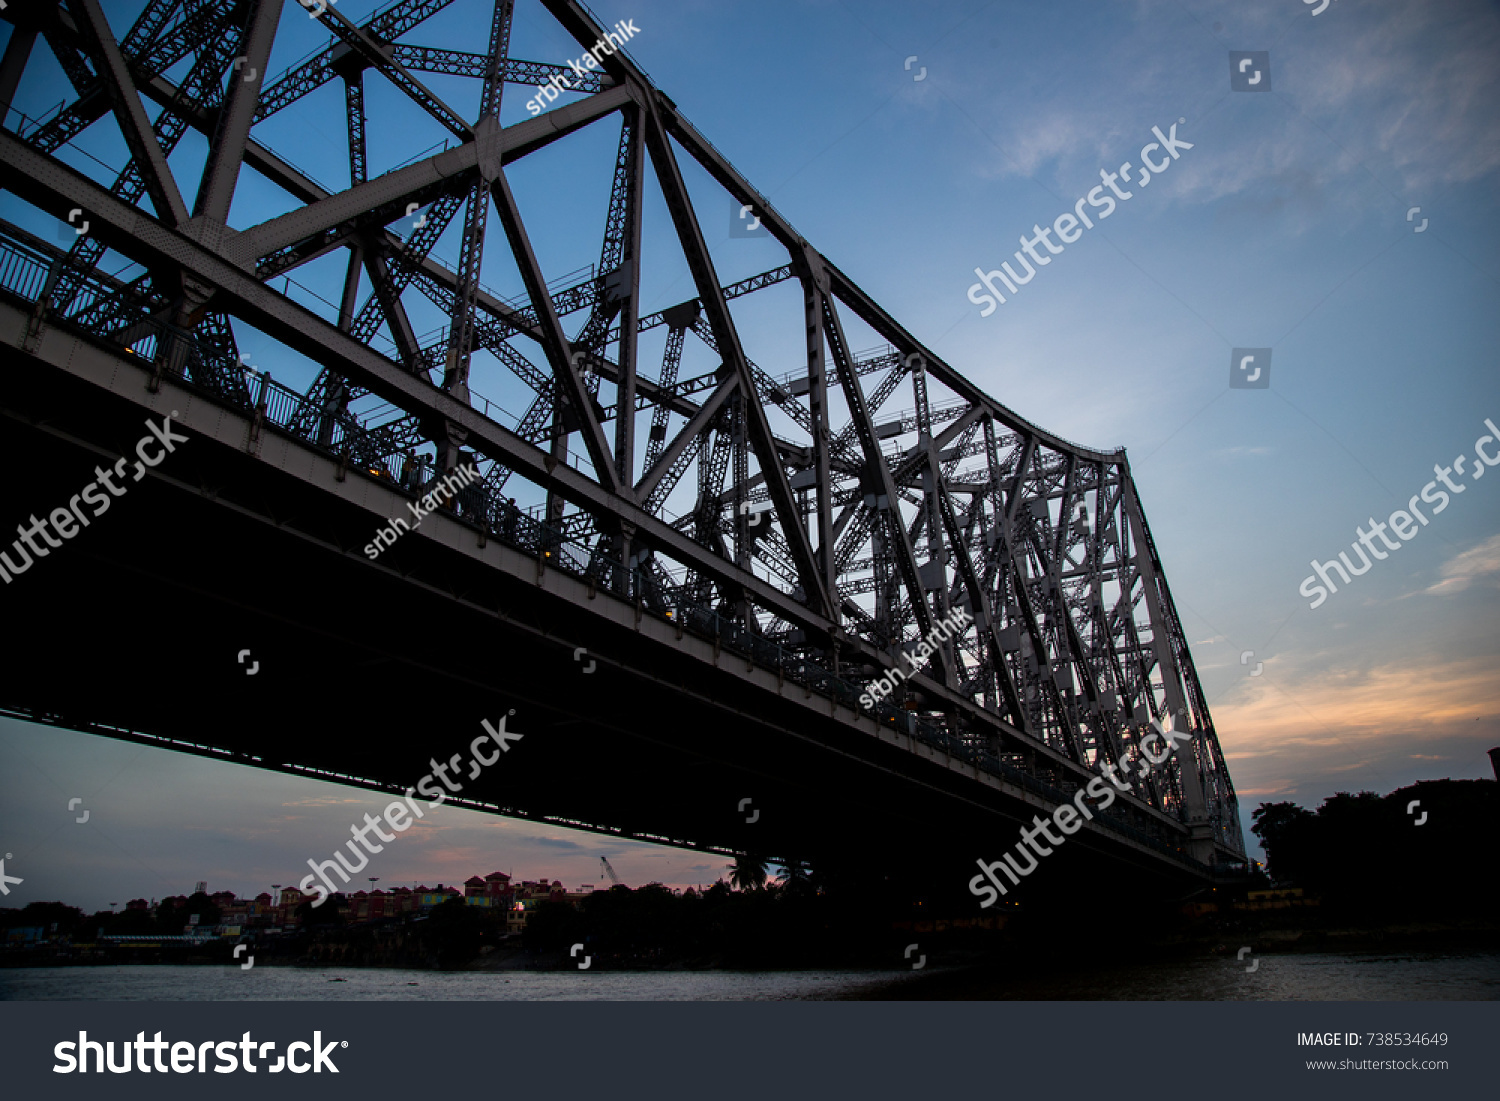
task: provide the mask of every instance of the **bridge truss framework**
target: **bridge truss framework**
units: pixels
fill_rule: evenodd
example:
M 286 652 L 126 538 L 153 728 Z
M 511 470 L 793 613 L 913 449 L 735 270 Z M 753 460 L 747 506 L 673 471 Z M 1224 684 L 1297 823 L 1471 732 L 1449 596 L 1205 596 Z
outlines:
M 55 325 L 132 352 L 167 374 L 345 461 L 351 471 L 421 492 L 462 461 L 476 461 L 484 480 L 452 507 L 488 537 L 510 539 L 687 630 L 710 634 L 872 716 L 1050 790 L 1073 791 L 1109 761 L 1137 760 L 1153 719 L 1192 733 L 1166 766 L 1131 777 L 1130 805 L 1183 826 L 1173 845 L 1204 863 L 1244 856 L 1234 789 L 1124 452 L 1090 450 L 1047 433 L 988 397 L 918 341 L 792 228 L 622 52 L 606 53 L 572 100 L 506 127 L 498 121 L 506 85 L 536 86 L 569 68 L 509 57 L 514 0 L 481 0 L 489 48 L 478 54 L 408 41 L 454 0 L 394 0 L 358 24 L 332 6 L 310 15 L 280 0 L 151 0 L 119 38 L 96 0 L 18 1 L 0 13 L 13 27 L 0 67 L 0 183 L 18 198 L 62 221 L 83 211 L 90 228 L 64 249 L 8 221 L 0 230 L 0 289 L 32 310 L 28 341 Z M 572 286 L 547 282 L 508 177 L 511 165 L 588 127 L 609 125 L 620 133 L 597 265 Z M 327 191 L 255 136 L 255 126 L 330 83 L 344 91 L 350 187 Z M 680 157 L 690 157 L 785 250 L 786 263 L 745 280 L 721 284 Z M 804 364 L 776 378 L 748 358 L 730 304 L 783 282 L 801 287 Z M 371 178 L 366 143 L 366 83 L 385 80 L 429 117 L 444 150 Z M 651 180 L 664 203 L 696 297 L 642 316 L 643 209 Z M 249 326 L 321 365 L 305 394 L 244 366 L 234 326 Z M 273 283 L 330 253 L 346 256 L 347 273 L 337 310 L 322 317 Z M 68 166 L 58 151 L 106 119 L 117 126 L 130 156 L 106 185 Z M 470 387 L 471 365 L 484 354 L 530 389 L 529 408 L 508 427 Z M 279 24 L 311 16 L 328 31 L 328 46 L 278 77 L 266 72 Z M 292 209 L 251 226 L 227 225 L 237 184 L 247 169 L 283 190 Z M 74 98 L 39 120 L 18 110 L 28 72 L 47 55 L 66 73 Z M 916 642 L 961 608 L 973 617 L 884 701 L 860 701 L 891 668 L 909 669 Z M 607 33 L 575 0 L 539 0 L 583 51 Z M 526 295 L 506 302 L 481 283 L 486 247 L 515 264 Z M 469 119 L 422 83 L 433 72 L 477 83 L 479 110 Z M 190 131 L 208 142 L 201 178 L 186 191 L 167 159 Z M 413 298 L 435 305 L 446 321 L 435 337 L 420 338 L 411 319 Z M 678 378 L 689 339 L 720 361 L 716 370 Z M 667 328 L 661 364 L 643 364 L 641 334 Z M 855 322 L 886 343 L 874 354 L 855 354 L 848 333 Z M 108 251 L 140 266 L 129 280 L 100 269 Z M 432 255 L 444 233 L 458 244 L 456 265 Z M 379 400 L 396 411 L 379 419 L 360 412 Z M 540 502 L 529 514 L 513 502 L 528 491 Z

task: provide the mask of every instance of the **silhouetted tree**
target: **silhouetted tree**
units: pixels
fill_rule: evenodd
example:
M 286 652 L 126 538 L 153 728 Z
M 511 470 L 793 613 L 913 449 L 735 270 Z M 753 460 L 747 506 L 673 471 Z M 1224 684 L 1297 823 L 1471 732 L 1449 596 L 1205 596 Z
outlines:
M 540 902 L 528 918 L 523 933 L 523 944 L 528 950 L 553 951 L 565 948 L 584 939 L 586 927 L 583 917 L 575 907 L 564 901 L 548 899 Z
M 788 895 L 797 895 L 812 891 L 811 870 L 805 863 L 795 858 L 788 858 L 781 866 L 779 880 L 782 890 Z
M 1297 877 L 1303 863 L 1308 855 L 1303 847 L 1315 818 L 1313 813 L 1292 802 L 1262 803 L 1252 814 L 1252 832 L 1259 837 L 1266 852 L 1269 871 L 1279 880 L 1291 880 Z
M 731 872 L 730 884 L 740 891 L 758 890 L 764 887 L 767 879 L 766 863 L 762 858 L 748 854 L 741 854 L 736 856 L 734 863 L 725 867 Z
M 185 923 L 192 914 L 198 914 L 200 919 L 199 925 L 218 925 L 222 916 L 219 908 L 205 892 L 194 892 L 178 912 Z
M 462 967 L 478 954 L 485 923 L 477 908 L 469 907 L 462 898 L 451 898 L 432 909 L 422 931 L 423 938 L 429 950 L 435 953 L 439 968 Z
M 40 927 L 50 936 L 53 932 L 52 926 L 56 923 L 56 935 L 70 934 L 85 921 L 85 915 L 81 910 L 58 901 L 48 902 L 31 902 L 21 909 L 0 909 L 0 928 Z
M 144 908 L 128 908 L 116 915 L 107 933 L 114 935 L 141 935 L 161 932 L 151 910 Z
M 320 906 L 314 907 L 312 899 L 305 900 L 298 905 L 295 912 L 303 929 L 315 927 L 338 927 L 346 924 L 338 906 L 340 896 L 335 895 L 326 899 Z
M 1500 846 L 1496 842 L 1496 822 L 1500 820 L 1500 785 L 1488 780 L 1449 780 L 1424 781 L 1382 797 L 1370 792 L 1334 794 L 1313 813 L 1289 803 L 1264 804 L 1253 813 L 1253 830 L 1265 845 L 1272 872 L 1280 883 L 1291 882 L 1322 898 L 1323 912 L 1343 920 L 1354 919 L 1377 923 L 1390 920 L 1492 914 L 1500 900 Z

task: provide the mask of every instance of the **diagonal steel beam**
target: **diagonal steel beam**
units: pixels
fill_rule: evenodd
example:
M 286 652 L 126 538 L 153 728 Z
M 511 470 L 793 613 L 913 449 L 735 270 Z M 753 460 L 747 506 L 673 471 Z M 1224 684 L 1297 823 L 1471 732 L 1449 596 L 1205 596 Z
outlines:
M 740 385 L 739 377 L 728 373 L 716 389 L 678 433 L 636 485 L 637 499 L 644 501 L 649 498 L 666 472 L 670 470 L 684 450 L 708 428 L 724 404 Z
M 542 333 L 542 345 L 564 397 L 574 410 L 585 445 L 599 479 L 608 489 L 627 498 L 633 496 L 631 488 L 622 482 L 615 468 L 602 427 L 593 410 L 593 400 L 584 385 L 572 360 L 572 350 L 551 303 L 550 295 L 504 172 L 502 169 L 495 178 L 491 192 L 514 257 L 538 318 Z
M 83 55 L 66 33 L 66 12 L 57 11 L 51 23 L 43 25 L 42 32 L 45 40 L 76 93 L 84 100 L 97 90 L 95 74 L 90 71 Z M 96 98 L 95 105 L 100 108 L 92 117 L 100 117 L 104 112 L 103 104 L 113 101 L 107 92 L 102 102 Z
M 465 214 L 457 273 L 458 283 L 454 297 L 445 359 L 443 388 L 467 399 L 476 309 L 486 230 L 489 216 L 489 191 L 497 165 L 481 157 L 478 172 L 470 189 Z M 508 51 L 514 0 L 494 0 L 488 56 L 489 62 L 484 78 L 477 126 L 486 133 L 497 127 L 504 87 L 501 75 L 501 60 Z
M 178 0 L 150 0 L 120 43 L 122 52 L 127 59 L 134 58 L 149 44 L 155 40 L 173 13 L 180 5 Z
M 615 439 L 615 462 L 621 480 L 628 484 L 634 479 L 638 349 L 638 325 L 644 167 L 640 109 L 632 104 L 622 109 L 621 147 L 617 156 L 616 184 L 622 192 L 623 222 L 618 231 L 619 297 L 619 337 Z M 605 248 L 607 252 L 614 242 L 607 226 Z M 598 306 L 608 315 L 611 305 L 606 302 Z M 610 273 L 601 271 L 601 278 L 610 279 Z M 608 295 L 610 288 L 604 287 L 600 294 Z
M 656 174 L 718 348 L 725 361 L 740 378 L 747 419 L 746 428 L 795 563 L 809 603 L 823 615 L 832 617 L 834 601 L 825 585 L 803 527 L 764 410 L 756 390 L 756 381 L 742 348 L 717 275 L 665 130 L 656 114 L 655 105 L 648 103 L 642 112 L 645 135 Z
M 74 84 L 80 97 L 28 136 L 29 145 L 52 152 L 69 141 L 110 110 L 110 101 L 104 82 L 92 79 L 70 43 L 81 37 L 69 12 L 54 8 L 54 24 L 43 27 L 48 42 L 73 78 L 83 78 L 83 85 Z M 196 46 L 225 31 L 225 25 L 237 0 L 217 0 L 202 6 L 169 33 L 153 42 L 140 42 L 135 35 L 142 25 L 140 20 L 120 49 L 139 85 L 144 85 L 187 55 Z
M 395 285 L 395 279 L 384 257 L 370 250 L 365 250 L 365 265 L 372 284 L 372 297 L 385 321 L 403 363 L 408 370 L 415 370 L 419 354 L 419 343 Z M 360 339 L 358 327 L 362 314 L 350 331 Z
M 230 81 L 226 100 L 220 112 L 217 131 L 210 145 L 195 204 L 194 215 L 222 224 L 227 220 L 259 92 L 261 78 L 268 60 L 284 0 L 253 0 L 245 39 L 243 60 L 248 73 L 243 76 L 237 71 Z
M 0 121 L 9 124 L 8 114 L 20 80 L 31 54 L 38 32 L 34 26 L 14 24 L 2 59 L 0 57 Z M 19 120 L 15 128 L 20 129 Z
M 184 225 L 189 219 L 189 213 L 146 114 L 136 87 L 98 0 L 73 0 L 77 11 L 79 29 L 104 79 L 113 109 L 131 153 L 140 169 L 158 218 L 172 226 Z
M 322 86 L 337 75 L 333 64 L 338 46 L 330 46 L 297 67 L 283 74 L 264 91 L 254 120 L 259 122 Z M 390 43 L 428 18 L 447 7 L 454 0 L 396 0 L 369 18 L 360 27 L 374 43 Z
M 817 289 L 822 308 L 824 333 L 866 463 L 865 476 L 867 486 L 886 498 L 885 516 L 887 529 L 893 538 L 897 566 L 916 618 L 920 635 L 926 637 L 934 628 L 931 610 L 922 587 L 913 547 L 899 507 L 900 496 L 874 432 L 874 427 L 832 298 Z M 938 669 L 938 679 L 947 681 L 948 671 L 940 649 L 933 654 L 933 661 Z
M 461 140 L 471 140 L 473 132 L 464 118 L 390 57 L 388 51 L 363 28 L 356 25 L 335 8 L 328 6 L 317 18 L 346 46 L 383 75 L 414 103 Z
M 1152 649 L 1161 674 L 1166 705 L 1175 722 L 1189 721 L 1182 672 L 1174 643 L 1175 610 L 1131 480 L 1123 479 L 1124 498 L 1121 505 L 1134 537 L 1136 566 L 1140 573 L 1152 629 Z M 1205 735 L 1201 729 L 1194 729 L 1189 743 L 1174 748 L 1181 770 L 1180 781 L 1189 824 L 1207 820 L 1207 801 L 1198 762 L 1198 752 Z
M 990 667 L 999 682 L 1006 715 L 1011 723 L 1027 733 L 1032 733 L 1019 695 L 1004 659 L 1004 652 L 996 630 L 990 601 L 969 552 L 968 542 L 964 539 L 947 493 L 942 491 L 939 501 L 941 516 L 954 552 L 956 569 L 969 597 L 976 627 L 987 649 Z
M 260 259 L 345 225 L 353 234 L 363 218 L 383 223 L 401 217 L 408 202 L 423 204 L 462 184 L 477 170 L 478 147 L 471 142 L 365 182 L 245 230 L 231 242 L 232 255 L 242 263 L 253 264 Z M 339 241 L 334 239 L 326 247 L 336 247 Z
M 812 468 L 815 474 L 813 507 L 818 543 L 817 555 L 824 586 L 831 595 L 838 592 L 838 570 L 835 555 L 837 538 L 832 517 L 833 481 L 830 450 L 831 438 L 828 419 L 826 366 L 821 297 L 827 286 L 819 286 L 820 272 L 805 252 L 797 257 L 796 272 L 802 284 L 806 359 L 808 382 L 808 409 L 812 441 Z M 839 602 L 835 601 L 832 615 L 840 616 Z

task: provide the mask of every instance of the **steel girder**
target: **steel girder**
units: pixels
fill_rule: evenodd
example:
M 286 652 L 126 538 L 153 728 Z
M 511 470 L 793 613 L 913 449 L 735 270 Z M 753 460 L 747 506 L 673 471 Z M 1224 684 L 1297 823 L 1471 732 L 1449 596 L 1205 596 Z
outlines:
M 238 81 L 225 69 L 233 50 L 264 67 L 280 2 L 153 0 L 118 42 L 95 0 L 71 0 L 35 14 L 0 13 L 19 26 L 0 69 L 0 85 L 24 95 L 26 59 L 38 34 L 61 60 L 78 96 L 47 123 L 0 132 L 0 170 L 5 188 L 57 218 L 76 206 L 88 210 L 95 233 L 68 254 L 0 226 L 0 243 L 51 265 L 45 294 L 64 322 L 156 356 L 158 367 L 206 384 L 222 401 L 249 402 L 249 390 L 222 382 L 234 350 L 233 322 L 252 325 L 323 368 L 284 429 L 406 477 L 419 450 L 451 466 L 461 446 L 481 458 L 489 516 L 513 475 L 544 497 L 550 529 L 649 577 L 653 601 L 674 584 L 761 635 L 860 684 L 873 683 L 958 607 L 973 619 L 904 684 L 882 722 L 913 714 L 962 743 L 1064 790 L 1083 784 L 1106 762 L 1135 756 L 1152 720 L 1192 732 L 1191 741 L 1124 800 L 1140 824 L 1176 822 L 1202 853 L 1243 853 L 1233 787 L 1124 452 L 1075 446 L 1029 423 L 986 395 L 907 332 L 791 227 L 623 53 L 608 54 L 575 99 L 505 127 L 498 120 L 505 82 L 540 83 L 566 68 L 507 56 L 512 0 L 484 2 L 492 44 L 486 55 L 400 41 L 452 0 L 397 0 L 357 26 L 332 8 L 320 15 L 329 46 L 278 79 Z M 621 132 L 598 264 L 584 280 L 558 290 L 548 284 L 506 170 L 521 158 L 616 114 Z M 254 126 L 337 77 L 345 81 L 351 186 L 330 193 L 254 137 Z M 720 280 L 677 158 L 692 158 L 735 202 L 751 204 L 787 256 L 785 265 L 734 283 Z M 372 179 L 363 134 L 367 81 L 385 80 L 418 105 L 454 146 Z M 777 380 L 747 356 L 730 303 L 794 278 L 801 288 L 806 361 Z M 677 307 L 641 317 L 642 203 L 647 179 L 654 179 L 697 296 Z M 112 113 L 132 156 L 108 191 L 57 161 L 57 148 Z M 268 283 L 338 249 L 349 256 L 342 300 L 332 318 L 318 316 Z M 469 361 L 478 355 L 530 390 L 530 409 L 508 430 L 469 396 Z M 226 225 L 238 173 L 247 167 L 281 188 L 299 205 L 255 225 Z M 505 302 L 482 286 L 486 221 L 494 210 L 525 299 Z M 192 197 L 173 175 L 165 157 L 188 128 L 209 139 L 209 156 Z M 471 121 L 432 94 L 412 73 L 431 72 L 480 81 L 480 111 Z M 583 49 L 604 33 L 574 0 L 540 0 Z M 638 336 L 665 324 L 666 352 L 655 380 L 638 373 Z M 92 270 L 106 247 L 147 268 L 135 282 L 101 281 Z M 410 293 L 443 312 L 445 331 L 425 342 L 412 331 Z M 451 268 L 431 254 L 449 224 L 462 225 L 458 264 Z M 687 341 L 719 366 L 679 382 Z M 427 208 L 425 225 L 401 238 L 389 227 L 416 205 Z M 848 334 L 856 323 L 887 347 L 857 355 Z M 378 397 L 396 410 L 377 424 L 355 406 Z M 570 338 L 560 319 L 586 309 L 588 317 Z M 636 416 L 650 412 L 649 439 L 637 446 Z M 381 331 L 392 339 L 394 359 L 369 346 Z M 189 74 L 176 86 L 165 73 L 189 57 Z M 695 457 L 700 461 L 695 492 L 681 485 Z M 574 442 L 587 456 L 583 470 L 569 464 Z M 142 110 L 142 95 L 162 108 L 153 121 Z M 666 509 L 681 496 L 688 510 L 676 520 Z M 905 389 L 911 408 L 886 408 Z

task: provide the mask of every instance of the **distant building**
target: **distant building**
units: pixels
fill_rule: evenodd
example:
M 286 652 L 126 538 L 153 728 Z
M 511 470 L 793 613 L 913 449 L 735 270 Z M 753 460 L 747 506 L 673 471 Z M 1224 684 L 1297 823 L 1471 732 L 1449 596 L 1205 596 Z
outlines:
M 348 898 L 348 921 L 381 921 L 418 913 L 421 908 L 420 893 L 405 887 L 398 887 L 388 891 L 376 890 L 369 892 L 359 890 Z
M 454 888 L 446 887 L 440 883 L 434 888 L 430 889 L 425 886 L 419 886 L 416 891 L 418 898 L 418 906 L 420 910 L 426 911 L 442 904 L 452 898 L 463 898 L 463 893 Z
M 515 896 L 515 892 L 510 885 L 510 878 L 507 874 L 496 871 L 483 878 L 475 876 L 465 882 L 465 905 L 496 909 L 509 909 Z
M 536 879 L 513 883 L 510 875 L 496 871 L 483 877 L 471 876 L 461 889 L 439 883 L 436 887 L 418 886 L 328 895 L 326 913 L 340 913 L 350 922 L 377 922 L 422 915 L 454 899 L 463 899 L 464 905 L 504 913 L 508 932 L 522 933 L 529 918 L 543 901 L 560 901 L 578 908 L 597 888 L 588 883 L 571 892 L 558 879 Z M 231 891 L 218 891 L 207 897 L 219 911 L 219 922 L 212 926 L 184 912 L 190 897 L 181 895 L 164 897 L 160 903 L 141 898 L 129 900 L 123 909 L 161 917 L 164 932 L 148 934 L 151 941 L 200 942 L 205 938 L 253 936 L 296 932 L 304 922 L 297 911 L 319 894 L 278 885 L 251 898 L 240 899 Z M 8 930 L 8 941 L 26 944 L 32 930 Z M 207 894 L 201 881 L 195 894 Z M 116 942 L 122 937 L 114 934 L 106 938 Z M 690 887 L 683 897 L 695 896 Z M 138 940 L 142 934 L 125 939 Z
M 547 881 L 543 879 L 534 881 L 529 880 L 523 881 L 513 889 L 513 899 L 508 908 L 507 929 L 510 933 L 522 932 L 531 915 L 543 901 L 556 901 L 568 903 L 576 907 L 586 895 L 583 891 L 571 893 L 566 890 L 560 880 Z

